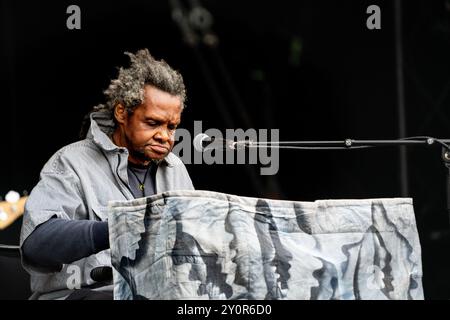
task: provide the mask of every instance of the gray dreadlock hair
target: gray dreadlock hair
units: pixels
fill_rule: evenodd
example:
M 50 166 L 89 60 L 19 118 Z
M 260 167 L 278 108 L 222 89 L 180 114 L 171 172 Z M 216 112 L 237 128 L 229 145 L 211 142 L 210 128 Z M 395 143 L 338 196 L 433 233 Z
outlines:
M 143 103 L 144 97 L 144 89 L 145 85 L 151 85 L 159 89 L 172 95 L 180 97 L 183 110 L 185 106 L 186 96 L 186 91 L 182 75 L 178 72 L 170 67 L 164 60 L 157 61 L 146 48 L 138 51 L 134 54 L 129 52 L 124 53 L 130 57 L 131 62 L 128 68 L 120 67 L 117 79 L 111 80 L 109 87 L 103 92 L 106 99 L 105 104 L 100 104 L 94 107 L 92 111 L 85 117 L 82 127 L 80 134 L 81 139 L 85 137 L 89 126 L 89 116 L 91 112 L 101 111 L 110 112 L 112 118 L 115 123 L 114 113 L 114 109 L 117 104 L 122 104 L 130 114 L 138 106 Z

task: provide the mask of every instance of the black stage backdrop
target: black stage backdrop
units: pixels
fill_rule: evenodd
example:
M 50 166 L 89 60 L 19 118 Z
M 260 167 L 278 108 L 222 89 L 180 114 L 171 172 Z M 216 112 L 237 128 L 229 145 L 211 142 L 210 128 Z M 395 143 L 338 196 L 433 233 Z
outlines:
M 22 1 L 2 0 L 0 4 L 1 136 L 0 195 L 4 196 L 8 190 L 30 191 L 37 182 L 40 169 L 53 153 L 66 144 L 76 141 L 83 116 L 95 105 L 103 101 L 102 92 L 116 73 L 116 67 L 129 61 L 122 53 L 146 47 L 158 59 L 163 58 L 184 75 L 188 93 L 188 100 L 181 127 L 193 130 L 193 120 L 203 120 L 203 128 L 280 128 L 280 140 L 398 139 L 398 93 L 395 48 L 395 1 L 217 1 L 98 1 Z M 259 176 L 259 166 L 229 165 L 187 165 L 196 188 L 250 196 L 309 201 L 317 199 L 395 197 L 402 196 L 399 169 L 399 148 L 383 148 L 368 150 L 336 151 L 281 150 L 280 169 L 276 176 Z M 403 66 L 407 136 L 426 135 L 450 139 L 450 0 L 418 0 L 402 2 Z M 446 210 L 446 171 L 441 161 L 439 148 L 408 148 L 408 195 L 414 199 L 416 216 L 423 250 L 424 286 L 426 299 L 450 299 L 449 257 L 450 253 L 448 216 Z M 186 8 L 197 2 L 210 15 L 212 25 L 202 20 L 209 34 L 205 41 L 190 45 L 182 40 L 186 37 L 172 18 L 173 2 Z M 16 262 L 8 260 L 0 265 L 1 282 L 0 298 L 22 298 L 28 294 L 24 273 L 17 270 Z M 68 30 L 66 8 L 74 3 L 81 8 L 81 30 Z M 366 8 L 373 3 L 381 8 L 381 30 L 368 30 Z M 0 243 L 17 244 L 21 219 L 0 233 Z M 231 118 L 228 124 L 219 110 Z

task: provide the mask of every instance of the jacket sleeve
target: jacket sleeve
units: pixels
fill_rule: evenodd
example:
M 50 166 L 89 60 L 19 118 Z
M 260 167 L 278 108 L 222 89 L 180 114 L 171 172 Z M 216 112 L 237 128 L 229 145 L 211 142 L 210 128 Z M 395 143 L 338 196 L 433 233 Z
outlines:
M 80 217 L 84 216 L 88 217 L 78 178 L 71 168 L 69 160 L 64 160 L 61 150 L 51 158 L 46 164 L 41 172 L 39 181 L 32 191 L 26 203 L 20 239 L 21 251 L 24 242 L 36 228 L 53 217 L 69 220 L 73 220 L 75 216 Z M 22 263 L 25 270 L 42 272 L 44 271 L 34 267 L 27 263 L 22 250 Z

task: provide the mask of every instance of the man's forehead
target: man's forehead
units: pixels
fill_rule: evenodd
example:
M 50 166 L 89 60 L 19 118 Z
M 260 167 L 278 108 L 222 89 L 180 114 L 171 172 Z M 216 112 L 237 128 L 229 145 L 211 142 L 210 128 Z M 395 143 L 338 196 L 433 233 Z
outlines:
M 140 106 L 142 114 L 145 118 L 149 118 L 161 120 L 172 121 L 178 121 L 181 117 L 181 113 L 182 109 L 181 106 L 181 102 L 179 98 L 174 99 L 173 100 L 174 96 L 170 96 L 173 98 L 167 99 L 163 98 L 159 99 L 160 98 L 145 99 L 142 105 Z
M 168 120 L 175 121 L 181 118 L 181 107 L 179 111 L 175 109 L 171 108 L 166 108 L 162 107 L 159 105 L 148 105 L 144 104 L 143 107 L 142 113 L 145 118 L 161 120 Z

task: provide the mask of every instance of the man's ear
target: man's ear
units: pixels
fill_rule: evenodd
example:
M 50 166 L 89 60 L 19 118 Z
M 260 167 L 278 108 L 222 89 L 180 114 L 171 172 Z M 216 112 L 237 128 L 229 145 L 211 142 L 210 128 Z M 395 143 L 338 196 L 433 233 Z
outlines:
M 115 105 L 114 112 L 114 116 L 117 122 L 123 124 L 126 120 L 127 116 L 127 112 L 125 108 L 122 104 L 119 103 Z

